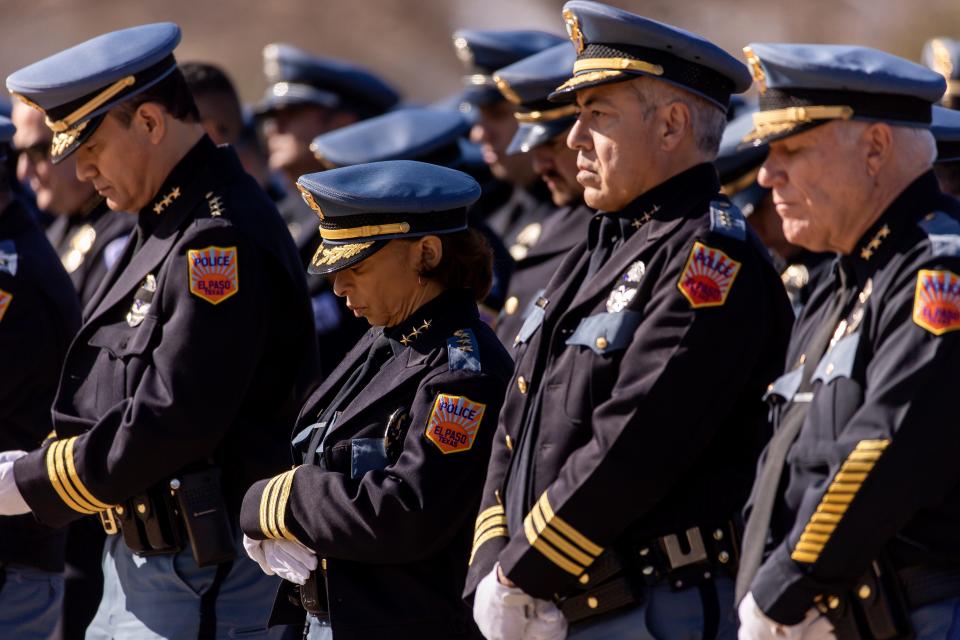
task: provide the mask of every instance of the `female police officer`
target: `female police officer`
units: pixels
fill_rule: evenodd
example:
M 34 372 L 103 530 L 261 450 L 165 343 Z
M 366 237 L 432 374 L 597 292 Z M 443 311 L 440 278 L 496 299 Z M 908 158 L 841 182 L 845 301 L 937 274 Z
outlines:
M 333 274 L 334 290 L 354 313 L 375 325 L 307 401 L 294 432 L 295 468 L 254 485 L 245 496 L 241 519 L 249 554 L 267 571 L 286 577 L 271 622 L 292 622 L 291 613 L 311 612 L 309 637 L 364 638 L 480 637 L 460 596 L 486 461 L 512 363 L 491 330 L 479 320 L 476 301 L 483 298 L 491 284 L 491 253 L 477 233 L 467 230 L 466 209 L 481 193 L 476 181 L 458 171 L 414 161 L 390 161 L 347 167 L 301 177 L 297 185 L 319 217 L 322 242 L 311 263 L 312 274 Z

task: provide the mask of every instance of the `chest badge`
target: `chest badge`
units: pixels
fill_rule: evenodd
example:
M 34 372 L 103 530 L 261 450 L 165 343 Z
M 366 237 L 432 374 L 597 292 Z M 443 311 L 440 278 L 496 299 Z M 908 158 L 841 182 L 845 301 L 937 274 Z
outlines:
M 237 258 L 237 247 L 221 247 L 211 246 L 203 249 L 188 251 L 189 282 L 190 292 L 198 297 L 216 305 L 237 293 L 239 286 Z
M 148 274 L 136 293 L 130 309 L 126 315 L 126 322 L 131 327 L 139 326 L 143 321 L 152 303 L 152 300 L 157 288 L 156 277 L 152 274 Z
M 632 264 L 620 279 L 620 283 L 611 290 L 606 303 L 606 308 L 609 313 L 618 313 L 624 310 L 633 300 L 637 293 L 637 285 L 642 278 L 645 272 L 645 265 L 643 261 L 637 261 Z

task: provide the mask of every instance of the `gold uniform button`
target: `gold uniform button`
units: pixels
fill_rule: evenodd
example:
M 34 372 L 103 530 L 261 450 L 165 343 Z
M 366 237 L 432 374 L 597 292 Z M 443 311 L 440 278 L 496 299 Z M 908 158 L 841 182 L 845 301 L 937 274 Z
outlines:
M 829 609 L 833 610 L 838 609 L 840 605 L 840 601 L 839 597 L 835 596 L 830 596 L 828 599 L 828 605 Z
M 509 451 L 513 451 L 513 443 L 512 439 L 510 435 L 506 435 L 505 438 L 505 442 L 506 446 Z
M 595 609 L 599 606 L 599 602 L 597 598 L 592 596 L 587 598 L 587 604 L 590 609 Z
M 602 350 L 607 348 L 608 344 L 608 340 L 603 336 L 597 338 L 595 343 L 597 348 Z
M 511 315 L 515 314 L 518 309 L 519 305 L 519 299 L 515 296 L 510 296 L 506 301 L 504 305 L 504 310 L 507 315 Z
M 860 599 L 865 600 L 869 599 L 872 594 L 871 588 L 867 585 L 862 585 L 858 590 L 858 595 Z
M 522 376 L 517 377 L 517 385 L 519 390 L 521 394 L 526 394 L 528 389 L 528 385 L 526 379 Z
M 146 505 L 142 503 L 141 503 L 136 506 L 138 513 L 143 514 L 146 512 Z
M 588 574 L 584 572 L 579 578 L 579 582 L 584 585 L 588 584 L 590 579 Z
M 833 372 L 835 367 L 833 363 L 829 363 L 826 368 L 825 371 L 826 374 L 829 375 Z

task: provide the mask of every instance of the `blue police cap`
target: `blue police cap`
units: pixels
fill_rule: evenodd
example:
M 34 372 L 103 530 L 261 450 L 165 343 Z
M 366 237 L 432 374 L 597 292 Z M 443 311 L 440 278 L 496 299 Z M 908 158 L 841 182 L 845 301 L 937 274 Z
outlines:
M 465 230 L 467 226 L 467 208 L 479 198 L 481 191 L 479 184 L 471 177 L 457 170 L 421 162 L 406 160 L 394 160 L 349 166 L 301 176 L 297 184 L 305 201 L 316 213 L 320 219 L 321 244 L 312 258 L 308 271 L 312 274 L 329 274 L 359 263 L 383 247 L 391 239 L 446 234 Z
M 746 103 L 739 107 L 741 114 L 728 123 L 721 140 L 715 164 L 722 184 L 722 190 L 746 216 L 750 215 L 763 198 L 771 191 L 758 184 L 757 179 L 760 168 L 769 151 L 769 145 L 746 146 L 742 144 L 743 137 L 753 129 L 752 113 L 757 109 L 756 104 Z
M 458 169 L 463 164 L 469 143 L 463 138 L 470 126 L 458 111 L 431 107 L 406 107 L 317 136 L 311 144 L 311 149 L 318 160 L 328 169 L 359 164 L 392 160 L 416 160 Z
M 960 111 L 934 105 L 932 116 L 931 131 L 936 141 L 937 147 L 937 163 L 960 161 Z
M 263 51 L 263 63 L 264 73 L 269 84 L 263 99 L 256 109 L 257 115 L 264 116 L 286 107 L 304 104 L 330 108 L 347 108 L 361 112 L 364 116 L 384 113 L 396 105 L 400 98 L 399 94 L 383 80 L 364 68 L 342 60 L 318 57 L 289 44 L 277 43 L 267 45 Z
M 97 128 L 108 110 L 155 85 L 177 68 L 172 52 L 180 41 L 180 28 L 172 23 L 157 23 L 134 27 L 102 35 L 65 50 L 19 70 L 8 77 L 6 83 L 8 90 L 16 97 L 45 113 L 47 124 L 54 133 L 51 145 L 51 158 L 54 164 L 64 159 L 85 141 Z
M 921 65 L 876 49 L 845 45 L 791 44 L 751 44 L 743 49 L 759 90 L 759 110 L 754 116 L 754 129 L 744 138 L 744 142 L 758 144 L 788 137 L 833 120 L 856 119 L 926 127 L 930 124 L 932 104 L 942 96 L 946 85 L 943 77 Z
M 746 91 L 750 85 L 750 76 L 744 65 L 722 49 L 698 35 L 603 4 L 584 0 L 572 0 L 564 5 L 562 15 L 578 55 L 571 78 L 557 88 L 550 98 L 557 101 L 573 101 L 578 90 L 599 85 L 627 80 L 639 75 L 652 77 L 679 86 L 700 96 L 726 110 L 731 94 Z
M 960 41 L 951 38 L 939 37 L 928 40 L 925 44 L 922 53 L 922 60 L 925 65 L 945 78 L 947 84 L 947 88 L 941 100 L 943 105 L 954 109 L 960 108 Z
M 496 71 L 493 77 L 498 88 L 505 98 L 517 106 L 516 118 L 520 124 L 507 150 L 508 154 L 526 152 L 539 145 L 551 140 L 568 129 L 576 119 L 576 105 L 559 106 L 549 102 L 548 97 L 558 84 L 570 77 L 577 54 L 569 42 L 564 42 Z
M 465 67 L 467 73 L 463 80 L 468 89 L 464 96 L 466 102 L 476 105 L 490 104 L 503 99 L 496 86 L 491 75 L 497 70 L 564 41 L 561 36 L 541 31 L 531 30 L 480 30 L 462 29 L 454 32 L 453 41 L 455 52 Z

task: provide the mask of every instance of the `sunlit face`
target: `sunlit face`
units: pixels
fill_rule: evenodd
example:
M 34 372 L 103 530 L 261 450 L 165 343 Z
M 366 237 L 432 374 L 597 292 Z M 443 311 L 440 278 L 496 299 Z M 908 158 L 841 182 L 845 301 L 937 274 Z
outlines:
M 566 143 L 566 133 L 562 133 L 549 141 L 534 148 L 532 152 L 534 170 L 546 184 L 550 190 L 553 202 L 558 206 L 567 206 L 583 198 L 584 187 L 577 182 L 577 151 L 569 148 Z
M 860 203 L 864 202 L 873 183 L 864 167 L 862 143 L 856 136 L 844 135 L 843 127 L 850 123 L 832 122 L 771 143 L 769 154 L 758 176 L 760 184 L 772 190 L 774 204 L 783 224 L 783 233 L 788 241 L 812 251 L 834 251 L 841 247 L 849 229 L 856 225 Z
M 105 198 L 108 206 L 113 210 L 136 212 L 148 204 L 155 194 L 158 185 L 149 185 L 146 179 L 152 174 L 147 170 L 153 146 L 150 141 L 149 133 L 143 123 L 136 120 L 128 127 L 118 119 L 114 112 L 109 112 L 95 132 L 73 153 L 76 164 L 76 177 L 92 184 L 98 193 Z
M 526 153 L 507 155 L 507 149 L 518 127 L 513 105 L 503 100 L 487 105 L 483 105 L 478 108 L 478 118 L 470 132 L 470 140 L 479 146 L 484 160 L 495 178 L 515 184 L 524 184 L 532 178 L 533 174 L 530 156 Z
M 345 124 L 333 111 L 315 105 L 293 105 L 279 109 L 263 121 L 263 131 L 266 138 L 271 170 L 284 172 L 289 175 L 298 175 L 319 169 L 318 163 L 309 147 L 315 137 L 333 130 Z
M 591 87 L 577 92 L 578 118 L 567 138 L 567 145 L 578 152 L 577 165 L 577 180 L 584 188 L 584 199 L 589 206 L 602 211 L 619 211 L 633 200 L 659 183 L 660 179 L 655 168 L 655 131 L 652 114 L 629 81 Z
M 421 261 L 420 241 L 391 240 L 381 249 L 354 266 L 337 272 L 332 277 L 335 294 L 346 299 L 347 307 L 358 317 L 363 317 L 373 326 L 393 326 L 406 318 L 411 309 L 411 300 L 416 299 L 422 287 L 418 278 Z
M 52 163 L 49 152 L 53 134 L 45 124 L 43 113 L 22 103 L 14 103 L 11 119 L 16 127 L 12 145 L 19 151 L 16 170 L 18 180 L 27 184 L 35 194 L 38 208 L 56 215 L 70 215 L 78 212 L 93 195 L 92 186 L 76 180 L 76 160 L 71 156 L 56 164 Z

